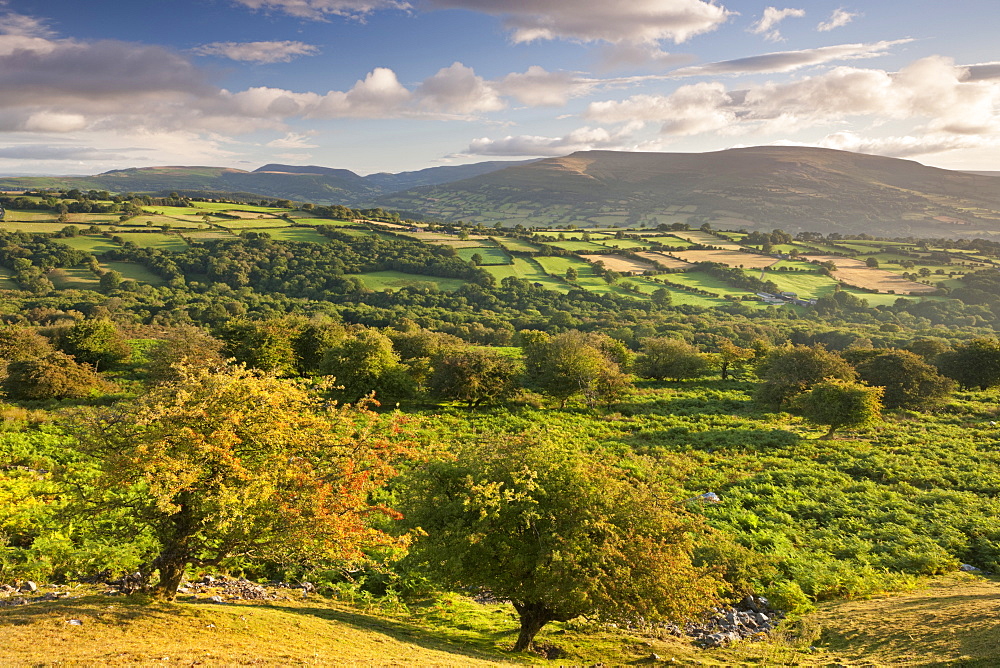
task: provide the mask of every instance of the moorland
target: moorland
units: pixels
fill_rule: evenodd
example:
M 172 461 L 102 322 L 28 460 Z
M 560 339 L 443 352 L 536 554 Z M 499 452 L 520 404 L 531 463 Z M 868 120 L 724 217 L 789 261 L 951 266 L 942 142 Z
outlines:
M 13 661 L 131 663 L 151 660 L 392 663 L 654 662 L 817 665 L 869 660 L 889 664 L 997 660 L 982 618 L 1000 567 L 999 462 L 996 389 L 1000 384 L 1000 244 L 974 235 L 915 236 L 731 226 L 696 218 L 653 220 L 452 221 L 289 198 L 130 193 L 71 188 L 7 193 L 0 231 L 0 356 L 4 363 L 0 440 L 0 620 L 15 636 Z M 724 619 L 732 606 L 747 607 L 760 609 L 740 624 Z M 942 635 L 928 625 L 928 609 L 955 632 Z

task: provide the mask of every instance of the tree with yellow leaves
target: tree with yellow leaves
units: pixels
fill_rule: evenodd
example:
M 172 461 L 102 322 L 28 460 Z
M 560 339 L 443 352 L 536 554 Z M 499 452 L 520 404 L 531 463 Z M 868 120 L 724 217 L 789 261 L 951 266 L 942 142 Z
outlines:
M 96 457 L 99 473 L 93 484 L 106 504 L 127 509 L 135 528 L 152 535 L 159 550 L 142 572 L 149 579 L 158 571 L 158 582 L 150 588 L 160 598 L 172 599 L 189 565 L 212 566 L 236 557 L 303 562 L 331 559 L 352 560 L 362 557 L 362 549 L 393 540 L 372 525 L 373 516 L 394 514 L 392 510 L 369 503 L 370 493 L 394 473 L 393 462 L 407 450 L 400 416 L 381 416 L 360 405 L 330 406 L 293 381 L 239 368 L 216 373 L 204 370 L 182 373 L 180 380 L 155 387 L 147 394 L 81 421 L 79 437 L 83 449 Z

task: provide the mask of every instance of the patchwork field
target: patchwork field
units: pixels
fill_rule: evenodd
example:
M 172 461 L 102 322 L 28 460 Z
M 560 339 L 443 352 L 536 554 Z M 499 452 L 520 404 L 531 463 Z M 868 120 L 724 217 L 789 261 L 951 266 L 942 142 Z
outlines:
M 470 261 L 474 255 L 478 255 L 482 258 L 481 265 L 502 265 L 511 263 L 511 259 L 502 248 L 491 247 L 471 247 L 458 249 L 457 253 L 464 261 Z
M 581 257 L 591 263 L 602 262 L 606 268 L 617 272 L 642 274 L 645 271 L 653 269 L 654 265 L 647 263 L 639 262 L 629 258 L 612 254 L 606 254 L 604 255 L 582 255 Z
M 733 267 L 758 268 L 769 267 L 777 261 L 776 257 L 730 250 L 684 250 L 672 252 L 676 257 L 690 263 L 703 262 L 711 262 L 724 264 Z
M 686 269 L 691 267 L 690 263 L 685 262 L 676 258 L 662 253 L 650 251 L 635 252 L 637 256 L 657 263 L 668 269 Z
M 868 267 L 863 260 L 838 256 L 810 255 L 808 259 L 823 262 L 832 262 L 838 267 L 832 274 L 837 280 L 866 289 L 876 290 L 885 293 L 893 291 L 897 294 L 928 294 L 936 291 L 936 287 L 910 281 L 890 271 Z
M 119 232 L 115 235 L 120 237 L 125 241 L 134 243 L 140 247 L 145 248 L 158 248 L 166 250 L 183 250 L 187 245 L 183 238 L 178 235 L 159 233 Z

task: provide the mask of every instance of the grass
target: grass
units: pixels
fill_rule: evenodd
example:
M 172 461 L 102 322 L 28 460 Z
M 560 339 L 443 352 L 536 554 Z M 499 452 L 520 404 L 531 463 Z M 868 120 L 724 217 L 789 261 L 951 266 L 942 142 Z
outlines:
M 82 235 L 77 237 L 63 238 L 57 241 L 77 250 L 82 250 L 97 255 L 113 249 L 121 248 L 120 246 L 109 239 L 102 236 L 92 235 Z
M 48 275 L 56 289 L 73 289 L 96 290 L 99 284 L 99 278 L 86 267 L 75 267 L 71 268 L 61 268 L 52 270 Z
M 842 663 L 870 665 L 929 665 L 952 664 L 987 667 L 1000 665 L 1000 645 L 997 641 L 997 602 L 1000 598 L 1000 578 L 965 575 L 955 575 L 932 581 L 928 588 L 869 601 L 847 601 L 823 607 L 808 619 L 822 629 L 818 645 Z
M 293 593 L 289 600 L 262 605 L 238 604 L 214 605 L 203 599 L 168 604 L 93 595 L 55 602 L 0 609 L 0 621 L 5 631 L 4 665 L 47 665 L 52 661 L 91 665 L 144 665 L 150 662 L 178 665 L 303 665 L 387 665 L 454 666 L 498 665 L 506 658 L 501 651 L 462 642 L 463 634 L 456 629 L 439 630 L 360 611 L 317 597 L 306 598 Z M 80 620 L 80 625 L 68 625 L 69 619 Z
M 470 261 L 473 255 L 477 254 L 481 256 L 483 265 L 501 265 L 510 264 L 511 258 L 501 248 L 491 247 L 473 247 L 471 248 L 461 248 L 457 249 L 458 256 L 466 261 Z
M 250 218 L 241 220 L 227 219 L 213 223 L 219 227 L 234 230 L 241 230 L 255 228 L 275 228 L 290 227 L 291 223 L 285 219 L 279 218 Z
M 0 266 L 0 289 L 5 290 L 16 290 L 20 289 L 17 283 L 13 279 L 13 273 L 6 268 Z
M 554 290 L 565 293 L 569 291 L 569 286 L 563 282 L 552 278 L 534 259 L 514 258 L 512 263 L 508 265 L 494 265 L 483 268 L 494 276 L 498 284 L 505 278 L 512 276 L 521 279 L 540 284 L 547 289 Z
M 153 273 L 144 266 L 131 262 L 115 261 L 101 262 L 101 264 L 105 269 L 117 271 L 122 274 L 123 279 L 128 280 L 134 280 L 140 283 L 155 285 L 162 285 L 166 283 L 161 277 Z
M 445 278 L 412 274 L 396 271 L 381 271 L 355 275 L 368 288 L 375 291 L 387 290 L 395 290 L 405 287 L 430 288 L 441 291 L 454 291 L 467 283 L 463 279 Z

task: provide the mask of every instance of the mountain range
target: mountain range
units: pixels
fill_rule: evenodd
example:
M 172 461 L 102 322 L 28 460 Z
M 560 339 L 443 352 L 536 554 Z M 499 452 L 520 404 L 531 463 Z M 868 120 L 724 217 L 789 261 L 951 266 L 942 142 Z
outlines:
M 732 149 L 707 153 L 654 153 L 587 151 L 556 158 L 513 162 L 499 161 L 361 176 L 349 170 L 324 167 L 269 164 L 252 171 L 215 167 L 161 167 L 116 170 L 89 177 L 0 178 L 0 190 L 54 187 L 109 190 L 116 192 L 242 193 L 274 198 L 363 207 L 379 206 L 403 212 L 407 217 L 506 225 L 653 226 L 666 223 L 709 224 L 722 228 L 773 229 L 871 234 L 879 236 L 1000 236 L 1000 177 L 986 172 L 960 172 L 929 167 L 913 161 L 818 148 L 770 146 Z

